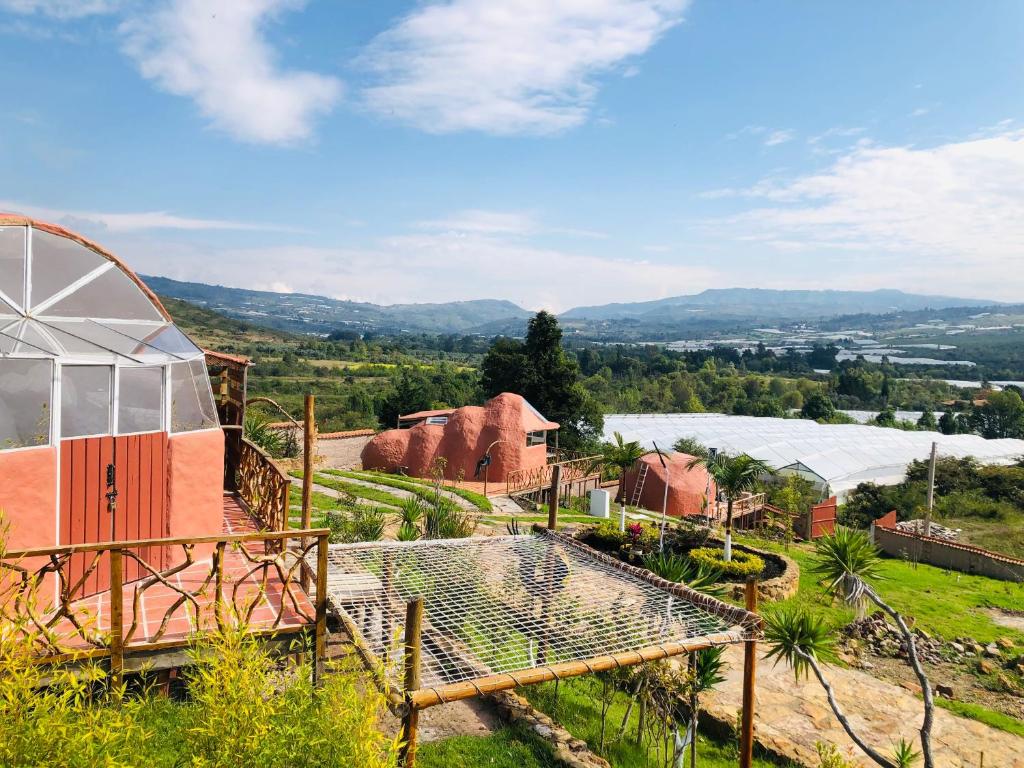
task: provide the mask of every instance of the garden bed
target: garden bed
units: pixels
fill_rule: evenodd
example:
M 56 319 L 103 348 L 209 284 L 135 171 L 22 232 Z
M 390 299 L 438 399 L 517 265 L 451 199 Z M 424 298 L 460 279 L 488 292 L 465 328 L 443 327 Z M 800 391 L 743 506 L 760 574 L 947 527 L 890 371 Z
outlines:
M 586 544 L 632 565 L 645 567 L 644 556 L 658 549 L 658 527 L 633 524 L 631 533 L 621 534 L 612 521 L 595 526 L 590 526 L 579 531 L 576 536 Z M 745 544 L 733 543 L 733 552 L 755 556 L 765 563 L 763 569 L 754 575 L 758 581 L 758 597 L 761 602 L 784 600 L 796 594 L 799 588 L 799 567 L 795 561 L 781 553 L 768 551 Z M 724 549 L 724 542 L 709 536 L 707 530 L 692 526 L 682 526 L 678 524 L 665 531 L 665 551 L 686 557 L 696 549 Z M 717 580 L 726 586 L 729 597 L 736 600 L 742 600 L 747 575 L 723 575 Z

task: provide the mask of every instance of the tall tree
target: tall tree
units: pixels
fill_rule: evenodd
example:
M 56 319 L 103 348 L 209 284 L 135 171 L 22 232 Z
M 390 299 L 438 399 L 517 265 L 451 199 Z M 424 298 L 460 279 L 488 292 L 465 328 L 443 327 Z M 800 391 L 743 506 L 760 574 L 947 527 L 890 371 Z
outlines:
M 619 470 L 618 496 L 620 503 L 620 530 L 624 530 L 625 524 L 626 502 L 626 478 L 628 470 L 647 453 L 638 441 L 625 442 L 620 432 L 614 432 L 614 443 L 607 443 L 602 446 L 601 455 L 599 463 L 615 467 Z
M 579 367 L 575 358 L 566 354 L 561 344 L 562 332 L 556 318 L 544 310 L 530 320 L 525 342 L 508 339 L 497 339 L 482 362 L 481 386 L 488 398 L 507 391 L 521 394 L 546 417 L 560 423 L 560 445 L 572 449 L 581 449 L 595 444 L 603 425 L 603 417 L 599 407 L 581 383 Z

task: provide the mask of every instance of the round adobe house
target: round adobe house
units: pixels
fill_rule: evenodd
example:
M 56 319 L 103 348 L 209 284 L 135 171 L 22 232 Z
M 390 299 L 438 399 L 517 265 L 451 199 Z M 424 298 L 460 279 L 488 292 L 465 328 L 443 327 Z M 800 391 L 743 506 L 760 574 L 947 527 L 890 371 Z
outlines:
M 361 456 L 363 469 L 395 471 L 401 468 L 411 476 L 428 477 L 437 459 L 445 459 L 444 477 L 449 480 L 475 480 L 478 463 L 490 448 L 491 463 L 488 469 L 488 479 L 493 482 L 504 482 L 511 471 L 540 468 L 547 463 L 547 432 L 558 429 L 559 425 L 546 419 L 519 394 L 502 393 L 480 406 L 467 406 L 455 409 L 421 412 L 400 417 L 399 423 L 410 426 L 386 431 L 376 435 L 364 448 Z
M 708 472 L 701 466 L 691 468 L 687 465 L 694 459 L 688 454 L 673 452 L 666 457 L 669 468 L 669 487 L 667 515 L 680 517 L 704 514 L 704 504 L 708 478 Z M 665 486 L 665 471 L 656 453 L 650 453 L 641 458 L 627 473 L 625 487 L 627 502 L 633 499 L 642 464 L 647 466 L 647 473 L 643 483 L 638 506 L 648 510 L 660 512 L 663 506 Z M 710 488 L 714 496 L 715 487 L 713 482 Z

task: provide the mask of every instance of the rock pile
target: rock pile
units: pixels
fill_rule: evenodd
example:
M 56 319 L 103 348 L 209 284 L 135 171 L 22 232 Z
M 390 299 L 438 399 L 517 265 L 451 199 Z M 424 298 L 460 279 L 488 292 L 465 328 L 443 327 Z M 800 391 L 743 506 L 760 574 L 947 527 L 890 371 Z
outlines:
M 879 610 L 871 615 L 853 622 L 844 628 L 844 634 L 848 637 L 862 642 L 868 652 L 881 656 L 907 659 L 907 647 L 905 639 L 899 628 L 889 622 L 885 614 Z M 953 644 L 948 644 L 918 628 L 914 628 L 915 645 L 919 659 L 931 663 L 938 663 L 942 661 L 956 661 L 958 656 L 963 654 L 963 649 L 958 653 Z
M 960 529 L 952 529 L 938 524 L 933 521 L 929 527 L 930 537 L 951 541 L 955 541 L 959 539 Z M 924 519 L 915 519 L 896 523 L 896 529 L 899 531 L 916 535 L 924 535 Z

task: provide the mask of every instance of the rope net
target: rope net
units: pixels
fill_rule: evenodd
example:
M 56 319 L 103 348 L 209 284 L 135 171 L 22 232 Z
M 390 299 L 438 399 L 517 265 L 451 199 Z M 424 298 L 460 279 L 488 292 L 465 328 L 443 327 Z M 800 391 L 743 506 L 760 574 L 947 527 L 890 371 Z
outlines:
M 370 651 L 393 672 L 400 672 L 406 603 L 417 597 L 424 597 L 421 687 L 428 688 L 565 662 L 580 661 L 671 643 L 704 643 L 710 645 L 740 642 L 755 633 L 752 615 L 675 584 L 666 590 L 648 575 L 559 534 L 542 533 L 537 535 L 332 545 L 329 550 L 328 601 L 331 609 L 346 616 Z

